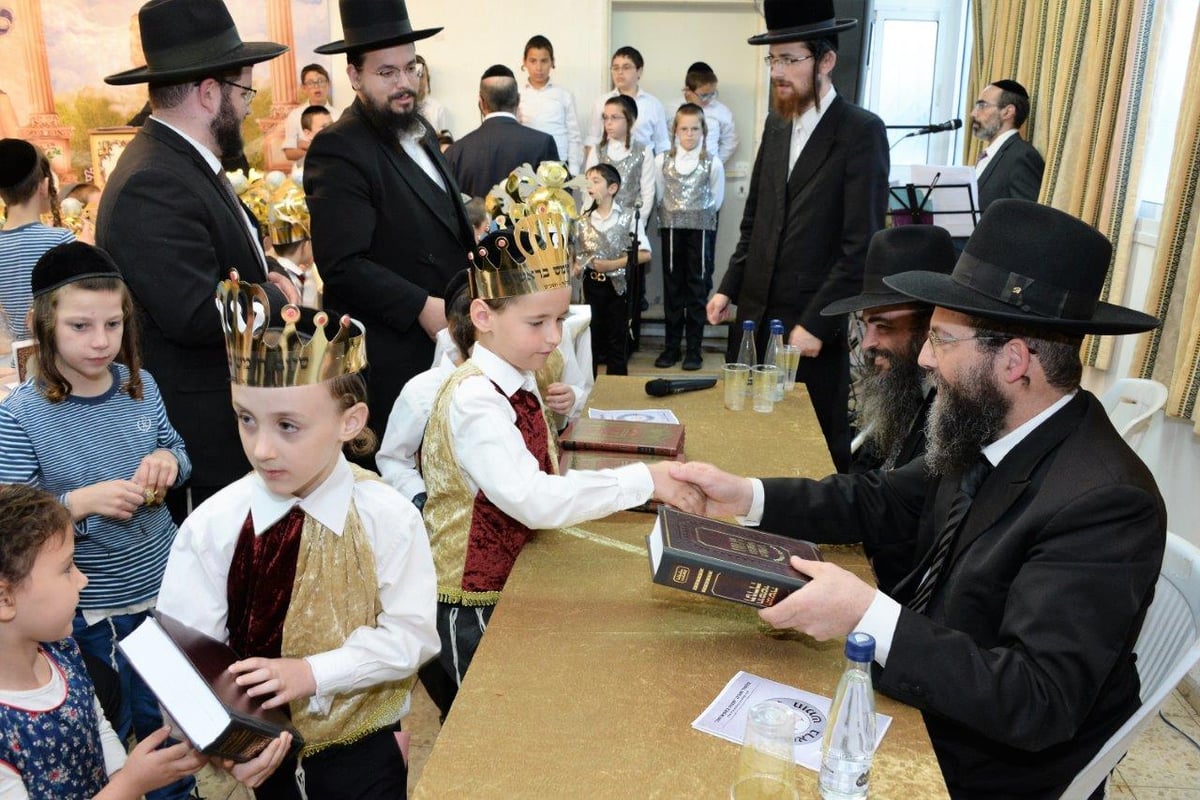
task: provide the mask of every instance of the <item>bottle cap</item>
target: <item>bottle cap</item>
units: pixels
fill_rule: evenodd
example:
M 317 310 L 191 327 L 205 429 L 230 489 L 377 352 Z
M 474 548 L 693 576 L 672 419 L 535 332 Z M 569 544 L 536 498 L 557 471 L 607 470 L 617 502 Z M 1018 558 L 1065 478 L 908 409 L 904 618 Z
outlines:
M 754 330 L 755 326 L 755 322 L 752 320 L 744 320 L 742 326 L 744 330 Z
M 845 647 L 845 655 L 847 659 L 857 662 L 870 662 L 874 659 L 875 641 L 873 637 L 865 632 L 851 632 L 847 637 Z
M 781 320 L 775 319 L 770 321 L 770 332 L 773 334 L 777 333 L 782 334 L 784 331 L 784 326 Z

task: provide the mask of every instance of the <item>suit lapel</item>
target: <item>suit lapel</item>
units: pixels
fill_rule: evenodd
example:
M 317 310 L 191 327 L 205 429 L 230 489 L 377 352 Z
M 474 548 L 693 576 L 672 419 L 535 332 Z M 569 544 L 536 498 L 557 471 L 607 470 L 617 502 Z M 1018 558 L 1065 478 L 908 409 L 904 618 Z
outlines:
M 788 179 L 788 197 L 796 197 L 826 161 L 834 143 L 834 134 L 837 129 L 845 107 L 845 102 L 839 94 L 824 113 L 801 151 Z M 790 126 L 788 148 L 790 152 Z
M 980 188 L 989 183 L 992 177 L 996 175 L 1001 166 L 1001 162 L 1013 143 L 1013 141 L 1019 138 L 1019 133 L 1009 137 L 993 155 L 989 156 L 990 163 L 976 183 Z

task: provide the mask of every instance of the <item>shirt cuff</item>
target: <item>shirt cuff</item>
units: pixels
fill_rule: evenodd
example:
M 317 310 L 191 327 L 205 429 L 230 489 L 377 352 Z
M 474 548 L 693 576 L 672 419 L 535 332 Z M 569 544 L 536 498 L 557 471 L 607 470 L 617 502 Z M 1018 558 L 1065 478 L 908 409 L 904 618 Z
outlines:
M 330 652 L 306 657 L 302 660 L 307 662 L 312 672 L 316 690 L 313 696 L 309 698 L 308 707 L 309 713 L 320 716 L 326 716 L 330 712 L 333 699 L 338 692 L 336 687 L 329 687 L 330 677 L 329 672 L 336 667 L 336 652 Z
M 618 483 L 621 500 L 621 509 L 632 508 L 647 502 L 654 496 L 654 481 L 647 464 L 639 462 L 619 467 L 612 470 L 618 475 Z
M 752 499 L 748 512 L 743 516 L 737 517 L 739 524 L 749 527 L 754 527 L 760 524 L 763 514 L 765 502 L 765 490 L 761 479 L 755 478 L 749 478 L 752 489 Z
M 874 659 L 881 667 L 885 667 L 901 612 L 902 606 L 896 601 L 877 589 L 874 599 L 854 630 L 872 635 L 875 641 L 875 654 Z

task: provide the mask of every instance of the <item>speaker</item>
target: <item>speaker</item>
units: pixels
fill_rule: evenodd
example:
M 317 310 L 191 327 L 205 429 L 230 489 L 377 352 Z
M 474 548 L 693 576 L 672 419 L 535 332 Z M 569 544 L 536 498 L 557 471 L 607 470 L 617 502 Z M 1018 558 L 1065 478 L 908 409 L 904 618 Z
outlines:
M 839 95 L 859 105 L 863 105 L 864 98 L 860 94 L 865 89 L 874 12 L 874 0 L 834 0 L 835 18 L 852 18 L 858 20 L 858 25 L 851 29 L 838 35 L 838 61 L 833 73 L 833 84 Z

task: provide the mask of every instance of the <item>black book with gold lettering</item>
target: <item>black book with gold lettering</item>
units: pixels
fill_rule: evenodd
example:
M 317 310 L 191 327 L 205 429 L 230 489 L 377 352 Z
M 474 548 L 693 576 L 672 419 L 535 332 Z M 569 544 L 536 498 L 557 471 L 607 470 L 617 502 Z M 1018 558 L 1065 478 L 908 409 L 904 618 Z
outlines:
M 794 555 L 809 560 L 822 560 L 819 551 L 813 543 L 683 512 L 663 505 L 654 528 L 647 538 L 653 581 L 666 586 L 758 607 L 772 606 L 806 583 L 808 579 L 789 565 L 789 558 Z

